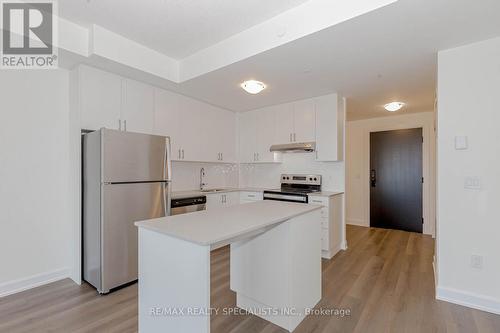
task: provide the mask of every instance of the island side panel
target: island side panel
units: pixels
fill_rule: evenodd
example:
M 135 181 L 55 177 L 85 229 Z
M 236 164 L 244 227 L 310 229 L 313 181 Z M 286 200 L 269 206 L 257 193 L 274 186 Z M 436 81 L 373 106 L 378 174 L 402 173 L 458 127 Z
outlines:
M 210 316 L 197 314 L 192 315 L 187 312 L 199 309 L 206 310 L 210 309 L 210 246 L 202 246 L 139 227 L 139 332 L 144 333 L 185 332 L 210 333 Z
M 317 210 L 290 220 L 291 224 L 290 237 L 290 252 L 289 256 L 290 264 L 290 271 L 289 273 L 291 302 L 301 314 L 297 316 L 290 317 L 290 326 L 292 331 L 306 318 L 306 309 L 311 309 L 321 300 L 322 294 L 322 274 L 321 213 Z
M 303 309 L 314 307 L 321 298 L 321 220 L 320 211 L 318 210 L 291 219 L 260 235 L 250 239 L 231 244 L 231 272 L 230 283 L 231 289 L 237 293 L 237 306 L 246 309 L 261 309 L 257 315 L 292 332 L 305 317 Z M 295 309 L 302 314 L 285 313 L 292 309 Z M 271 314 L 269 308 L 279 311 Z

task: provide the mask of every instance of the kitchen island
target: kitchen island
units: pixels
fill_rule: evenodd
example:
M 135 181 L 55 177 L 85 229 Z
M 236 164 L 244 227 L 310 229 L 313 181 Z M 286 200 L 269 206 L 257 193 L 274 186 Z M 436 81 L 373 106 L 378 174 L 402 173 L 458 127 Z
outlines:
M 135 223 L 139 228 L 139 331 L 144 333 L 165 332 L 210 332 L 210 313 L 217 311 L 234 311 L 234 309 L 211 309 L 210 304 L 210 250 L 230 244 L 230 286 L 237 296 L 237 306 L 292 332 L 306 316 L 306 309 L 313 308 L 321 298 L 321 206 L 275 201 L 260 201 L 224 208 L 156 219 Z

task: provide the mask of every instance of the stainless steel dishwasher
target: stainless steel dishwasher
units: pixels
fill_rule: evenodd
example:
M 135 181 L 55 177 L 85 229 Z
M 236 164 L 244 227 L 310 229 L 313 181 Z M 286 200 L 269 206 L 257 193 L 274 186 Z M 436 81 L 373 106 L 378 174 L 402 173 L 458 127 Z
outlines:
M 176 215 L 189 213 L 199 211 L 206 210 L 206 196 L 196 196 L 194 197 L 190 197 L 175 199 L 171 199 L 171 215 Z

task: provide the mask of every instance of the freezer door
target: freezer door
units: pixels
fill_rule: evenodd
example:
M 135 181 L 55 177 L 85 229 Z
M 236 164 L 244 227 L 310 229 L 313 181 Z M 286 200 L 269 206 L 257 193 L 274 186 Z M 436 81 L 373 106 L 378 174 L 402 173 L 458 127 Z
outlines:
M 138 231 L 133 222 L 166 216 L 170 206 L 169 188 L 170 184 L 166 182 L 156 183 L 112 184 L 103 185 L 102 240 L 102 280 L 100 292 L 105 293 L 111 289 L 136 280 L 138 276 Z
M 102 159 L 103 163 L 102 182 L 106 183 L 127 182 L 136 182 L 153 181 L 170 180 L 170 173 L 171 169 L 170 158 L 170 141 L 168 137 L 159 136 L 128 132 L 105 129 L 101 129 L 102 134 Z

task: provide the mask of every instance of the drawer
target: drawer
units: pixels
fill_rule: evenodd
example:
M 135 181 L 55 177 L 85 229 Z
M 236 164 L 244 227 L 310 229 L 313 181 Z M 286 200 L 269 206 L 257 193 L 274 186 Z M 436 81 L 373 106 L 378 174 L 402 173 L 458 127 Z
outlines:
M 327 197 L 309 197 L 309 203 L 311 204 L 322 205 L 326 207 L 330 206 L 329 205 L 329 198 Z
M 327 229 L 322 229 L 322 235 L 321 240 L 322 246 L 322 250 L 327 251 L 329 251 L 330 247 L 329 236 L 329 230 Z
M 263 193 L 261 192 L 240 192 L 240 200 L 245 201 L 259 201 L 263 200 Z

